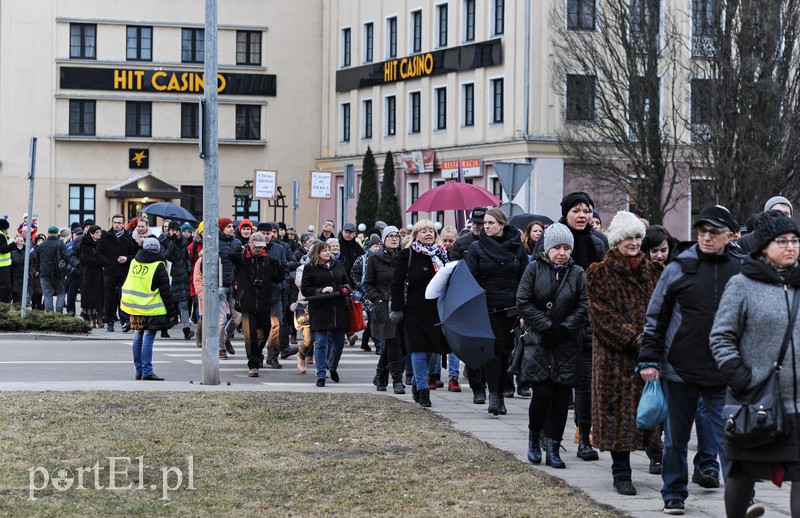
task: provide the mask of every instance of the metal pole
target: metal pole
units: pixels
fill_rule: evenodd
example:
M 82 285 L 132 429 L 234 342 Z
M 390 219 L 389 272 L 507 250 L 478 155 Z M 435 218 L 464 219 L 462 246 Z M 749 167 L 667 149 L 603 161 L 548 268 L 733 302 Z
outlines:
M 29 188 L 28 220 L 26 228 L 26 239 L 24 269 L 22 294 L 21 305 L 21 318 L 25 319 L 28 299 L 29 276 L 31 241 L 31 230 L 33 219 L 34 188 L 35 180 L 35 167 L 36 157 L 37 137 L 32 137 L 30 141 L 30 160 L 28 180 L 30 181 Z
M 299 207 L 299 180 L 293 180 L 293 206 L 292 227 L 296 230 L 298 229 L 297 224 L 297 210 Z M 299 232 L 297 235 L 300 236 Z
M 204 70 L 205 76 L 204 89 L 205 111 L 203 119 L 205 123 L 204 134 L 206 140 L 204 170 L 204 200 L 203 217 L 204 221 L 203 250 L 203 321 L 202 384 L 207 385 L 216 385 L 220 383 L 219 374 L 219 327 L 218 323 L 219 307 L 218 301 L 219 293 L 219 238 L 217 222 L 219 217 L 218 192 L 218 107 L 217 76 L 218 72 L 217 33 L 217 0 L 205 0 L 205 25 Z
M 524 105 L 523 109 L 524 125 L 524 131 L 523 136 L 526 140 L 529 136 L 530 77 L 531 31 L 531 5 L 530 0 L 526 0 L 525 5 L 525 26 L 524 77 L 524 94 L 523 99 Z

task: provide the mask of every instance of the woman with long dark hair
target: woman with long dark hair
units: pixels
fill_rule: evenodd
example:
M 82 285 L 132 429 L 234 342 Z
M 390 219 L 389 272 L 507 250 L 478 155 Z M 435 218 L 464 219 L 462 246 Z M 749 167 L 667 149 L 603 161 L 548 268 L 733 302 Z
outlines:
M 81 241 L 79 254 L 82 273 L 81 296 L 81 309 L 92 328 L 103 328 L 102 312 L 104 306 L 103 273 L 103 258 L 97 254 L 97 244 L 102 236 L 102 228 L 97 225 L 91 225 Z

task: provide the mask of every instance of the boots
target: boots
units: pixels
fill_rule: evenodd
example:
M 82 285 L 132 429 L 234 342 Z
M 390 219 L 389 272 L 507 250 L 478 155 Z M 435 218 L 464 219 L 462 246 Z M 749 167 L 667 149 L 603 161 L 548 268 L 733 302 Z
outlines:
M 395 362 L 389 362 L 388 367 L 389 372 L 391 375 L 393 384 L 394 394 L 405 394 L 405 390 L 402 377 L 403 371 L 403 366 L 402 362 L 397 361 Z
M 548 437 L 546 444 L 546 465 L 550 466 L 557 469 L 564 469 L 566 466 L 560 456 L 560 447 L 561 441 L 557 441 Z
M 599 460 L 599 456 L 596 450 L 593 449 L 590 443 L 590 438 L 589 438 L 591 427 L 587 425 L 579 425 L 579 444 L 577 452 L 577 457 L 585 461 Z
M 197 327 L 197 329 L 195 337 L 195 343 L 198 348 L 202 348 L 202 323 L 200 323 Z
M 193 338 L 196 334 L 188 327 L 184 327 L 183 330 L 185 340 L 189 340 Z
M 441 379 L 441 373 L 436 373 L 434 377 L 435 384 L 436 388 L 443 388 L 444 384 L 442 380 Z
M 487 410 L 490 414 L 497 416 L 500 412 L 500 399 L 497 392 L 490 392 L 489 397 L 489 404 Z
M 374 383 L 376 385 L 377 391 L 386 391 L 388 383 L 388 379 L 389 373 L 387 369 L 382 367 L 378 366 L 376 372 Z
M 428 376 L 428 385 L 430 390 L 434 390 L 438 387 L 437 386 L 434 373 L 429 373 Z
M 534 464 L 540 464 L 542 459 L 542 455 L 541 448 L 539 432 L 534 433 L 529 431 L 528 446 L 528 452 L 527 457 L 530 462 Z
M 418 390 L 419 402 L 420 406 L 425 407 L 431 407 L 430 393 L 429 389 Z
M 499 415 L 506 415 L 507 413 L 507 409 L 504 403 L 504 397 L 502 394 L 498 396 L 498 400 L 499 404 L 498 405 L 498 409 Z

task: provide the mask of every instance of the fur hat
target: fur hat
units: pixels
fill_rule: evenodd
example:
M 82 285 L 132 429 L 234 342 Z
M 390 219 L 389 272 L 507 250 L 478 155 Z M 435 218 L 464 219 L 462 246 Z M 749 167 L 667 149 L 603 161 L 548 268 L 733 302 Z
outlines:
M 231 219 L 226 217 L 222 217 L 218 219 L 218 226 L 220 231 L 224 231 L 224 230 L 228 225 L 232 223 Z
M 559 223 L 554 223 L 548 227 L 544 232 L 544 242 L 543 247 L 546 252 L 557 245 L 566 244 L 570 246 L 570 248 L 574 248 L 574 238 L 570 230 L 566 225 Z
M 762 213 L 755 222 L 755 227 L 753 232 L 755 248 L 759 252 L 768 246 L 771 241 L 782 234 L 791 233 L 800 236 L 800 230 L 796 222 L 781 212 L 771 210 Z
M 613 248 L 625 239 L 637 236 L 644 237 L 646 229 L 644 225 L 640 219 L 632 213 L 627 211 L 618 211 L 612 220 L 607 230 L 607 235 L 609 246 Z
M 383 228 L 381 238 L 381 242 L 385 244 L 387 237 L 392 233 L 397 233 L 399 236 L 399 231 L 397 227 L 395 226 L 387 226 Z
M 793 215 L 793 207 L 790 201 L 786 198 L 782 196 L 774 196 L 767 201 L 764 206 L 764 211 L 772 210 L 773 207 L 778 204 L 782 204 L 787 205 L 790 209 L 790 210 Z
M 143 249 L 151 252 L 158 253 L 160 250 L 160 243 L 156 238 L 150 237 L 145 239 L 143 245 Z

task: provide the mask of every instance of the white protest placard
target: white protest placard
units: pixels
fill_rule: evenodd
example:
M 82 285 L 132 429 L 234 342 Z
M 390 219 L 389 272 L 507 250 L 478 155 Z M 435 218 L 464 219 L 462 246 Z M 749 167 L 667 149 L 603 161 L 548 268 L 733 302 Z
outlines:
M 277 192 L 277 180 L 278 170 L 260 170 L 256 169 L 254 173 L 253 194 L 253 198 L 262 199 L 275 199 Z
M 332 190 L 332 173 L 325 171 L 310 171 L 310 183 L 309 198 L 326 199 L 330 199 Z

